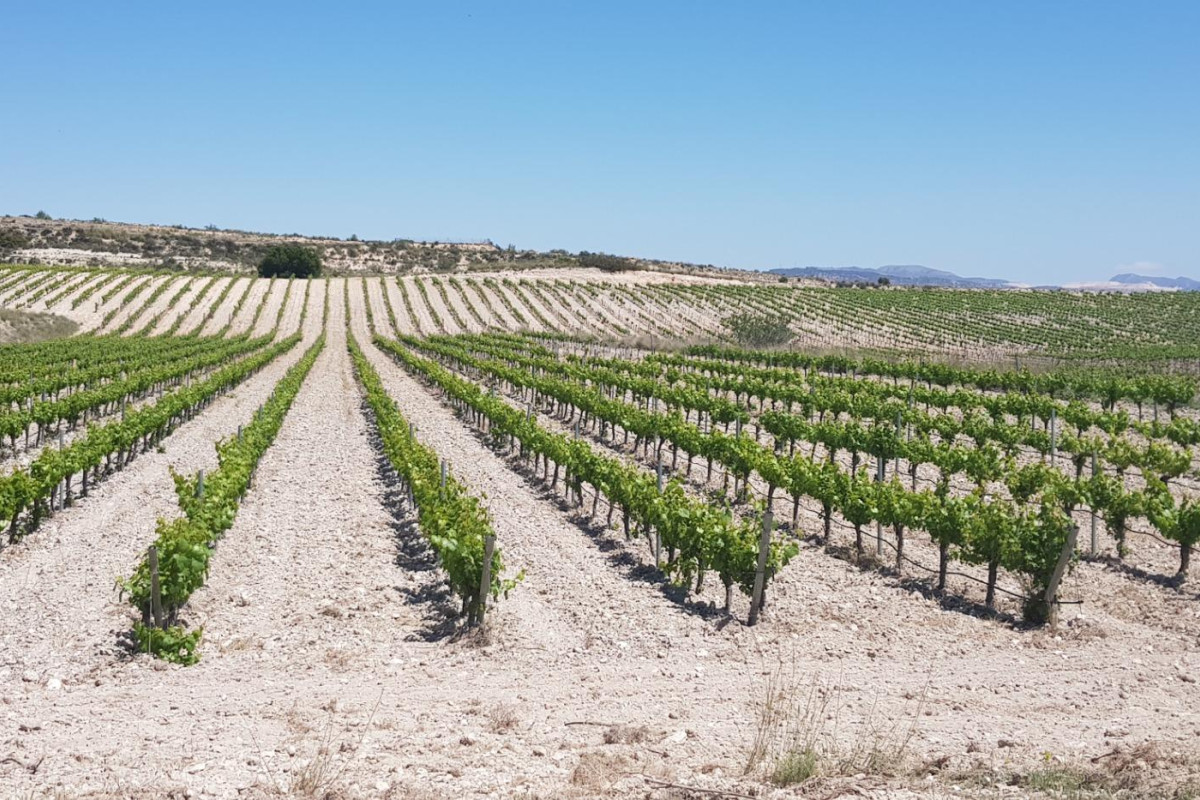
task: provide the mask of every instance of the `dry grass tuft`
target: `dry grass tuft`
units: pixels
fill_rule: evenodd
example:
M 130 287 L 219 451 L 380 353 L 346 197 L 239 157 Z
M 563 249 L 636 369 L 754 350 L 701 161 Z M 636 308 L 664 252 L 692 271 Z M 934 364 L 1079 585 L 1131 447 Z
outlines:
M 515 729 L 519 723 L 520 719 L 514 706 L 505 703 L 501 703 L 491 708 L 488 712 L 488 716 L 491 726 L 492 731 L 496 733 L 504 733 L 509 732 Z
M 618 725 L 608 728 L 603 735 L 605 744 L 637 744 L 648 740 L 652 734 L 647 726 L 637 726 Z
M 570 782 L 573 786 L 594 791 L 605 791 L 622 777 L 629 767 L 630 761 L 622 755 L 599 752 L 588 752 L 582 754 L 579 761 L 571 775 Z
M 353 723 L 349 720 L 340 732 L 331 712 L 319 737 L 314 741 L 302 742 L 298 750 L 312 753 L 285 781 L 273 771 L 255 740 L 259 761 L 263 766 L 271 791 L 280 796 L 304 798 L 308 800 L 340 800 L 348 796 L 343 785 L 343 778 L 353 763 L 372 724 L 382 698 L 382 692 L 357 736 L 346 735 Z M 299 714 L 294 706 L 289 712 L 289 717 Z
M 923 709 L 925 694 L 904 699 L 903 710 L 889 723 L 878 710 L 877 696 L 854 727 L 841 728 L 843 712 L 843 690 L 838 684 L 798 674 L 795 667 L 781 663 L 768 674 L 758 706 L 758 717 L 745 768 L 746 774 L 761 773 L 778 785 L 794 785 L 818 776 L 831 777 L 860 775 L 895 776 L 906 772 L 910 758 L 909 749 Z
M 313 726 L 306 720 L 300 711 L 297 704 L 295 702 L 284 716 L 285 721 L 289 730 L 295 734 L 306 734 L 313 731 Z
M 324 658 L 327 664 L 334 670 L 343 671 L 352 667 L 354 660 L 354 653 L 348 650 L 340 648 L 330 648 L 325 651 Z

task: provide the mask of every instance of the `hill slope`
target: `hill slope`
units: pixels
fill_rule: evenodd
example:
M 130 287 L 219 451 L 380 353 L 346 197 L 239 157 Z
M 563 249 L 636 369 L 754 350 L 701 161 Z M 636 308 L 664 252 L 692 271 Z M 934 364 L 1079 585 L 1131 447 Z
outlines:
M 25 216 L 0 216 L 0 262 L 77 266 L 179 268 L 242 272 L 252 271 L 272 245 L 296 243 L 319 250 L 329 274 L 388 274 L 437 271 L 554 268 L 585 266 L 586 255 L 557 250 L 546 252 L 499 247 L 492 242 L 423 242 L 405 238 L 378 241 L 229 230 L 110 222 L 98 219 L 90 221 L 44 219 Z M 610 257 L 598 266 L 610 271 L 649 269 L 664 272 L 727 276 L 732 272 L 742 280 L 766 280 L 764 273 L 720 270 L 715 267 L 648 259 Z

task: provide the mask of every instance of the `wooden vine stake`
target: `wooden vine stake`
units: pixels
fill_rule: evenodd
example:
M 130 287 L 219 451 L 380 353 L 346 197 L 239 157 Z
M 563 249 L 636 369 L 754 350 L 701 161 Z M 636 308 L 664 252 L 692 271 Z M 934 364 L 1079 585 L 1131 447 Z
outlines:
M 902 412 L 898 411 L 896 415 L 895 427 L 897 443 L 901 441 L 902 417 Z M 897 447 L 893 469 L 893 473 L 894 477 L 898 478 L 900 473 L 900 449 L 902 448 Z
M 750 611 L 748 621 L 749 627 L 757 624 L 761 608 L 765 579 L 765 571 L 768 558 L 773 527 L 773 521 L 772 512 L 768 510 L 764 514 L 762 520 L 762 529 Z
M 495 545 L 495 535 L 486 535 L 484 542 L 484 558 L 481 568 L 481 578 L 474 624 L 479 625 L 483 624 L 491 581 L 491 568 Z
M 1044 597 L 1047 607 L 1048 621 L 1052 630 L 1057 629 L 1058 617 L 1058 608 L 1057 595 L 1061 580 L 1075 550 L 1078 534 L 1078 526 L 1072 524 L 1055 568 L 1048 583 Z
M 661 565 L 660 552 L 661 554 L 661 532 L 656 529 L 654 535 L 654 553 L 655 567 L 659 568 Z M 664 481 L 663 466 L 660 459 L 656 464 L 656 478 L 657 492 L 661 495 L 664 488 Z
M 1056 409 L 1052 408 L 1049 422 L 1050 446 L 1050 464 L 1053 468 L 1056 464 L 1057 448 L 1057 416 Z
M 154 626 L 159 629 L 163 629 L 163 615 L 161 601 L 161 597 L 158 556 L 156 546 L 150 545 L 148 552 L 148 563 L 150 572 L 151 594 L 151 613 Z
M 1095 504 L 1091 502 L 1090 525 L 1090 551 L 1092 555 L 1096 555 L 1098 548 L 1098 531 L 1097 512 L 1095 508 Z M 1094 450 L 1092 454 L 1091 473 L 1093 477 L 1097 474 L 1097 455 Z
M 883 551 L 883 526 L 881 520 L 876 520 L 876 551 L 877 555 L 881 555 Z M 885 477 L 886 463 L 882 454 L 878 454 L 877 460 L 876 483 L 883 483 Z

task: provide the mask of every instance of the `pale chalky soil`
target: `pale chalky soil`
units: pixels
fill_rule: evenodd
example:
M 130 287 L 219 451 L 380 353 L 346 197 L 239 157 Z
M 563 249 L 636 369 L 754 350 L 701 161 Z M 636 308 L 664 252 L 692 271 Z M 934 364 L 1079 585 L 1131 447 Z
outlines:
M 1083 565 L 1074 580 L 1089 616 L 1058 638 L 945 610 L 877 572 L 862 571 L 809 547 L 778 577 L 764 624 L 745 628 L 743 601 L 730 622 L 680 600 L 644 568 L 644 542 L 597 531 L 490 449 L 433 394 L 370 344 L 359 284 L 350 294 L 353 330 L 401 409 L 462 481 L 487 498 L 510 576 L 523 569 L 525 580 L 490 612 L 490 641 L 447 636 L 453 606 L 377 454 L 344 344 L 343 279 L 333 279 L 327 344 L 260 468 L 235 524 L 217 548 L 208 582 L 186 613 L 189 622 L 206 626 L 200 665 L 185 669 L 121 655 L 114 642 L 130 619 L 111 587 L 153 537 L 153 517 L 174 510 L 167 463 L 191 469 L 211 463 L 212 441 L 243 423 L 285 368 L 275 364 L 169 438 L 164 455 L 148 454 L 25 542 L 0 553 L 0 737 L 9 758 L 0 763 L 0 786 L 14 796 L 166 796 L 225 797 L 284 796 L 333 783 L 347 797 L 680 797 L 649 785 L 644 777 L 748 792 L 753 785 L 740 779 L 766 677 L 783 662 L 801 690 L 820 681 L 837 697 L 838 736 L 846 745 L 915 720 L 912 754 L 916 761 L 946 758 L 950 768 L 1034 766 L 1050 755 L 1084 763 L 1114 749 L 1154 741 L 1166 751 L 1193 752 L 1200 725 L 1194 701 L 1200 641 L 1194 595 L 1181 595 L 1170 626 L 1124 619 L 1119 598 L 1097 599 L 1114 585 L 1095 565 Z M 977 797 L 972 788 L 906 789 L 868 777 L 821 797 Z M 1146 603 L 1162 590 L 1140 586 L 1125 602 Z M 307 329 L 312 339 L 321 296 L 314 290 Z

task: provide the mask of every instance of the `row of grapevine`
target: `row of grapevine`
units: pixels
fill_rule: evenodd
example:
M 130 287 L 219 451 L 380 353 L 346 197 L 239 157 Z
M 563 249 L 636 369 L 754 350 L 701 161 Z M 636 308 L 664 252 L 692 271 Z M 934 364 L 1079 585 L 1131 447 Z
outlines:
M 1043 396 L 1015 392 L 1000 394 L 905 387 L 874 381 L 813 375 L 764 383 L 758 375 L 703 375 L 673 367 L 660 374 L 653 363 L 570 356 L 565 364 L 538 345 L 495 337 L 460 337 L 450 340 L 542 372 L 552 372 L 637 397 L 659 399 L 671 410 L 695 411 L 711 424 L 754 420 L 756 441 L 761 427 L 790 449 L 798 439 L 849 451 L 856 459 L 863 451 L 883 460 L 906 458 L 915 487 L 918 465 L 937 464 L 944 478 L 965 469 L 984 480 L 997 478 L 1001 460 L 1033 453 L 1043 461 L 1065 453 L 1064 467 L 1073 467 L 1077 479 L 1089 460 L 1121 476 L 1132 466 L 1138 466 L 1146 480 L 1172 481 L 1190 469 L 1192 457 L 1189 447 L 1200 440 L 1200 427 L 1193 419 L 1177 418 L 1166 424 L 1132 423 L 1124 411 L 1096 411 L 1077 401 L 1064 404 Z M 1134 429 L 1145 441 L 1120 436 L 1128 428 Z M 752 398 L 758 399 L 758 410 L 742 408 Z M 937 416 L 928 412 L 931 404 L 943 410 Z M 735 403 L 723 398 L 726 393 L 734 395 Z M 1066 427 L 1054 425 L 1059 416 Z M 1039 417 L 1045 429 L 1036 430 Z M 764 410 L 769 399 L 773 410 Z
M 68 392 L 110 379 L 122 372 L 159 359 L 171 358 L 206 345 L 205 341 L 193 338 L 131 338 L 97 337 L 85 335 L 34 344 L 8 345 L 0 349 L 0 356 L 8 366 L 0 369 L 0 404 L 21 403 L 29 397 L 52 396 L 57 400 L 61 392 Z
M 620 507 L 626 536 L 644 535 L 660 567 L 681 584 L 701 590 L 706 573 L 715 571 L 725 589 L 728 609 L 735 585 L 749 595 L 754 584 L 762 522 L 740 520 L 721 509 L 689 497 L 676 480 L 660 486 L 654 476 L 617 458 L 600 454 L 584 441 L 548 431 L 530 416 L 430 360 L 420 357 L 398 341 L 375 337 L 376 345 L 441 389 L 461 409 L 492 434 L 495 441 L 506 441 L 525 459 L 533 459 L 535 471 L 539 460 L 547 478 L 551 464 L 555 465 L 551 485 L 556 486 L 560 469 L 566 471 L 562 479 L 579 504 L 584 484 L 592 486 L 595 501 L 602 496 L 608 499 L 610 519 L 614 510 Z M 765 578 L 769 579 L 798 552 L 795 544 L 773 539 L 770 545 Z
M 269 398 L 239 434 L 216 444 L 218 467 L 210 473 L 185 476 L 171 471 L 183 515 L 170 521 L 159 518 L 153 547 L 156 558 L 153 570 L 149 555 L 139 563 L 130 577 L 120 582 L 123 591 L 143 616 L 134 628 L 139 649 L 170 661 L 191 665 L 198 659 L 197 648 L 204 629 L 187 631 L 177 623 L 180 609 L 207 578 L 212 547 L 234 523 L 241 500 L 248 490 L 257 464 L 275 438 L 290 407 L 326 342 L 323 333 L 276 385 Z
M 482 592 L 485 562 L 488 576 L 487 594 L 496 600 L 515 585 L 514 579 L 504 579 L 501 550 L 494 548 L 488 563 L 488 540 L 494 538 L 490 515 L 480 501 L 444 467 L 435 450 L 420 442 L 392 399 L 385 390 L 377 372 L 367 359 L 352 334 L 348 334 L 347 343 L 356 374 L 374 418 L 375 425 L 388 461 L 407 487 L 418 516 L 418 527 L 432 547 L 448 577 L 451 588 L 462 600 L 464 614 L 474 623 L 482 619 L 487 598 Z
M 583 412 L 585 421 L 601 420 L 601 438 L 605 423 L 634 432 L 640 442 L 653 442 L 657 454 L 665 443 L 688 454 L 689 468 L 692 454 L 720 463 L 735 476 L 735 494 L 744 495 L 750 474 L 757 474 L 769 485 L 768 498 L 777 486 L 792 494 L 796 506 L 802 496 L 820 503 L 828 534 L 832 512 L 837 511 L 856 528 L 856 545 L 861 551 L 863 526 L 873 522 L 891 527 L 895 532 L 898 567 L 902 562 L 905 529 L 925 529 L 937 541 L 942 555 L 940 584 L 944 584 L 947 557 L 952 553 L 968 562 L 988 565 L 989 603 L 994 595 L 997 570 L 1002 566 L 1022 576 L 1034 589 L 1027 612 L 1036 619 L 1050 612 L 1046 595 L 1066 540 L 1072 535 L 1071 513 L 1091 498 L 1094 482 L 1071 480 L 1040 464 L 1002 471 L 1009 498 L 998 497 L 981 485 L 965 497 L 951 495 L 947 490 L 914 492 L 894 481 L 881 483 L 853 468 L 848 474 L 830 461 L 814 461 L 802 454 L 786 455 L 743 436 L 730 436 L 720 431 L 706 432 L 672 414 L 656 414 L 609 398 L 596 389 L 470 356 L 445 345 L 413 341 L 461 364 L 533 391 L 532 399 L 547 397 Z M 1177 505 L 1168 493 L 1154 493 L 1155 516 L 1185 513 L 1190 501 Z M 1165 529 L 1163 534 L 1178 538 L 1183 553 L 1181 575 L 1186 572 L 1186 560 L 1194 540 L 1183 526 Z
M 833 375 L 867 376 L 899 380 L 924 382 L 929 386 L 951 387 L 958 386 L 983 391 L 999 391 L 1046 395 L 1052 398 L 1094 399 L 1103 402 L 1107 409 L 1121 399 L 1137 403 L 1152 402 L 1166 406 L 1171 411 L 1194 398 L 1197 391 L 1196 379 L 1175 375 L 1128 375 L 1123 372 L 1066 369 L 1040 373 L 1023 370 L 1002 371 L 905 360 L 888 361 L 879 359 L 836 356 L 815 356 L 798 352 L 755 351 L 715 345 L 689 347 L 683 355 L 655 354 L 650 358 L 660 364 L 716 371 L 738 371 L 750 366 L 780 367 L 805 373 L 812 371 Z M 701 363 L 694 359 L 698 356 L 706 360 Z
M 219 369 L 204 380 L 166 394 L 152 405 L 128 412 L 124 419 L 101 425 L 90 425 L 86 434 L 63 448 L 44 449 L 28 467 L 14 470 L 0 477 L 0 521 L 7 521 L 10 542 L 19 538 L 21 516 L 29 511 L 25 529 L 32 529 L 48 513 L 52 512 L 61 489 L 64 504 L 70 502 L 72 478 L 80 476 L 83 497 L 87 493 L 89 477 L 95 482 L 103 472 L 121 468 L 137 454 L 158 443 L 176 426 L 192 416 L 220 393 L 237 384 L 294 346 L 301 338 L 297 334 Z
M 144 361 L 140 367 L 123 371 L 122 376 L 93 388 L 72 392 L 59 399 L 35 401 L 31 398 L 24 409 L 0 413 L 0 438 L 8 439 L 11 447 L 15 450 L 18 437 L 23 434 L 28 442 L 30 425 L 37 425 L 37 445 L 41 444 L 51 426 L 56 428 L 65 421 L 72 428 L 81 423 L 86 425 L 89 416 L 100 417 L 157 389 L 161 392 L 168 385 L 176 386 L 200 372 L 253 352 L 267 345 L 268 337 L 256 339 L 209 340 L 204 347 L 183 357 L 155 365 L 153 361 Z

